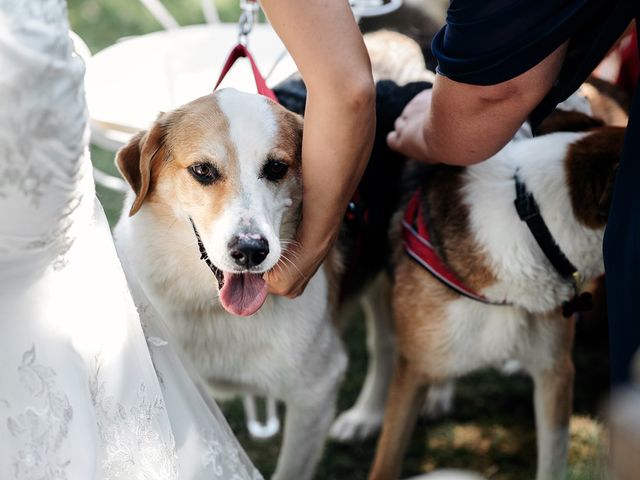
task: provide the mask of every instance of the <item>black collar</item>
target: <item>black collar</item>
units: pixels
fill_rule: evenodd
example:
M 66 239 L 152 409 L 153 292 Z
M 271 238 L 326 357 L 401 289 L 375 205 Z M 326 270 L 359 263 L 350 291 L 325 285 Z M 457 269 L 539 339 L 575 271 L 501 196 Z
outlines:
M 578 270 L 565 255 L 554 239 L 542 217 L 537 203 L 532 193 L 527 190 L 526 185 L 520 180 L 517 171 L 514 177 L 516 193 L 515 207 L 521 220 L 525 222 L 542 251 L 559 275 L 564 279 L 572 283 L 574 290 L 574 296 L 570 301 L 563 303 L 563 316 L 568 317 L 576 312 L 591 309 L 591 295 L 587 293 L 579 294 L 580 286 L 580 275 Z
M 210 269 L 216 278 L 218 282 L 218 287 L 221 289 L 224 283 L 224 277 L 222 271 L 213 264 L 209 258 L 208 254 L 204 245 L 202 241 L 199 233 L 191 217 L 188 218 L 192 226 L 197 242 L 200 253 L 201 254 L 200 259 L 205 261 L 206 264 Z
M 568 280 L 575 280 L 575 276 L 578 272 L 577 268 L 569 261 L 555 241 L 542 217 L 537 203 L 532 193 L 527 190 L 526 186 L 520 179 L 517 173 L 514 176 L 516 192 L 515 207 L 521 220 L 525 222 L 543 252 L 558 273 L 564 278 Z

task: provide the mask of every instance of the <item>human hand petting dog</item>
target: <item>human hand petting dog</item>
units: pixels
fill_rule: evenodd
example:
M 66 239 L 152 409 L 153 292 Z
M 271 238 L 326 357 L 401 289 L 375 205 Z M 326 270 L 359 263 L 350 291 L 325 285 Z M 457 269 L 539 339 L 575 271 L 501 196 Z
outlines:
M 303 187 L 302 218 L 294 240 L 286 245 L 278 264 L 265 275 L 269 293 L 294 298 L 302 294 L 307 284 L 320 266 L 336 239 L 347 207 L 366 167 L 371 151 L 375 129 L 375 91 L 371 80 L 371 88 L 345 94 L 313 90 L 309 85 L 302 146 L 302 179 Z M 342 122 L 336 122 L 334 118 L 340 118 Z
M 309 282 L 322 263 L 333 244 L 339 229 L 339 222 L 333 234 L 328 237 L 324 242 L 318 240 L 320 232 L 316 232 L 303 221 L 298 230 L 296 239 L 288 245 L 282 255 L 281 259 L 275 268 L 265 274 L 269 293 L 294 298 L 301 295 Z
M 432 163 L 429 157 L 427 144 L 425 139 L 424 128 L 431 108 L 432 90 L 428 88 L 417 95 L 405 107 L 400 117 L 397 118 L 394 125 L 394 130 L 387 135 L 387 144 L 391 149 L 399 152 L 412 159 L 428 163 Z
M 358 26 L 346 1 L 322 0 L 303 2 L 296 0 L 262 0 L 261 4 L 271 23 L 296 62 L 307 89 L 302 152 L 303 213 L 294 244 L 288 245 L 277 266 L 265 275 L 270 293 L 292 297 L 300 295 L 331 247 L 336 236 L 347 205 L 365 169 L 372 148 L 375 126 L 375 90 L 369 57 Z

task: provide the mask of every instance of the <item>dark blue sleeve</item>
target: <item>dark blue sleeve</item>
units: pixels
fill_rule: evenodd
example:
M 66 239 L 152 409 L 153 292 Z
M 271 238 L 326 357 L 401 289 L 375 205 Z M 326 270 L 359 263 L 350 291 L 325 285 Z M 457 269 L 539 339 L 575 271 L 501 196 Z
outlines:
M 432 50 L 438 61 L 437 73 L 459 82 L 480 85 L 492 85 L 511 79 L 532 68 L 572 36 L 580 22 L 589 0 L 452 0 L 447 15 L 447 23 L 433 39 Z

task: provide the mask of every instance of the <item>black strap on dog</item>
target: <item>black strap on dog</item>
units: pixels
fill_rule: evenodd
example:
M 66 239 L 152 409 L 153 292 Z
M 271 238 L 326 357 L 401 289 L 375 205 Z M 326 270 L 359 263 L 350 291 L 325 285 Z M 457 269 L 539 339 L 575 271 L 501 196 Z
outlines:
M 591 294 L 587 292 L 579 293 L 581 278 L 578 270 L 565 255 L 557 244 L 542 217 L 537 203 L 532 193 L 527 190 L 526 186 L 520 179 L 516 171 L 514 177 L 516 193 L 515 207 L 521 220 L 525 222 L 542 251 L 559 275 L 566 280 L 572 283 L 575 294 L 573 298 L 562 305 L 563 316 L 570 317 L 573 313 L 590 310 L 592 306 Z
M 218 283 L 220 289 L 224 283 L 224 277 L 222 271 L 213 264 L 209 258 L 208 254 L 204 245 L 202 241 L 199 233 L 191 217 L 189 217 L 189 220 L 193 229 L 197 242 L 200 253 L 200 259 L 204 261 L 216 278 Z

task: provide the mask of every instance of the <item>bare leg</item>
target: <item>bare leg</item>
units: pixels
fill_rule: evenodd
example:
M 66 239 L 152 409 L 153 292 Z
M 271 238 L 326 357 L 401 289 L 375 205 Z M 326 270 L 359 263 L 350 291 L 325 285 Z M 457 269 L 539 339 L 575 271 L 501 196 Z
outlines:
M 368 367 L 366 378 L 358 398 L 354 406 L 340 415 L 333 424 L 330 434 L 333 439 L 341 441 L 360 440 L 370 436 L 379 430 L 382 420 L 387 393 L 393 371 L 395 351 L 390 306 L 390 286 L 385 275 L 380 275 L 372 286 L 364 295 L 361 300 L 365 316 L 367 337 Z

